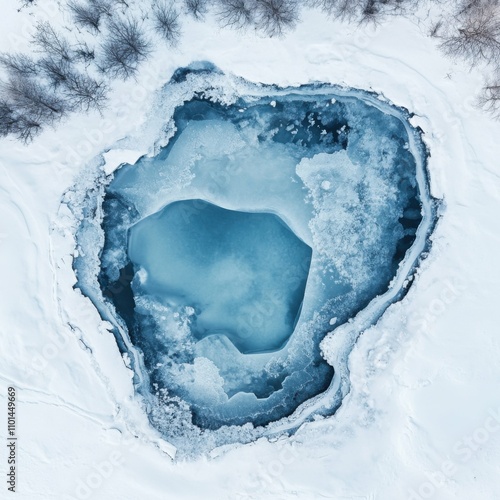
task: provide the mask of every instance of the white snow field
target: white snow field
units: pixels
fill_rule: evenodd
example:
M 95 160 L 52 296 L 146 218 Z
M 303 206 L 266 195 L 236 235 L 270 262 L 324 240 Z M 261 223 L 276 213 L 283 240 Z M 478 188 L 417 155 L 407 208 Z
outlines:
M 27 147 L 11 139 L 0 140 L 0 254 L 3 264 L 0 306 L 1 363 L 0 368 L 0 470 L 2 474 L 1 499 L 14 495 L 7 490 L 7 389 L 12 386 L 17 390 L 17 499 L 219 500 L 344 500 L 497 499 L 500 495 L 500 397 L 498 393 L 500 345 L 498 321 L 500 170 L 500 124 L 472 105 L 482 82 L 480 71 L 446 59 L 427 35 L 428 20 L 417 23 L 401 18 L 389 20 L 377 29 L 339 24 L 316 12 L 304 12 L 302 23 L 282 40 L 218 29 L 213 22 L 187 24 L 179 50 L 164 52 L 144 65 L 135 82 L 118 83 L 103 114 L 74 115 L 54 130 L 47 130 Z M 116 347 L 115 338 L 90 301 L 74 288 L 74 219 L 63 203 L 76 181 L 94 173 L 92 165 L 104 151 L 107 171 L 153 151 L 157 131 L 163 120 L 154 95 L 178 68 L 199 60 L 209 60 L 225 72 L 251 81 L 288 86 L 318 81 L 378 92 L 395 104 L 415 113 L 411 123 L 422 128 L 430 153 L 429 166 L 432 196 L 443 200 L 430 254 L 423 262 L 407 297 L 391 306 L 376 325 L 365 330 L 349 357 L 350 389 L 336 415 L 304 423 L 294 435 L 266 438 L 244 445 L 230 445 L 189 461 L 174 460 L 176 450 L 150 426 L 132 386 L 132 372 Z M 27 50 L 33 20 L 28 11 L 17 12 L 15 5 L 5 5 L 0 16 L 1 50 Z M 331 357 L 349 335 L 350 324 L 338 330 L 324 350 Z

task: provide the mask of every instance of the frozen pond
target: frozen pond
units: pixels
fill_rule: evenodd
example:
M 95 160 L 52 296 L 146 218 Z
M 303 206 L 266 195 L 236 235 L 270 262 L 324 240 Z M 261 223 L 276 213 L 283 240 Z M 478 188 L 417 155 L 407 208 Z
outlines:
M 305 86 L 298 89 L 274 89 L 225 102 L 198 93 L 176 106 L 172 120 L 176 132 L 154 156 L 143 157 L 133 165 L 122 165 L 108 185 L 102 202 L 104 243 L 99 259 L 98 284 L 102 298 L 81 279 L 81 287 L 94 300 L 104 318 L 110 314 L 117 327 L 119 346 L 132 355 L 140 392 L 152 403 L 151 422 L 174 441 L 183 431 L 172 431 L 172 421 L 181 419 L 187 427 L 216 430 L 228 425 L 264 425 L 292 414 L 300 405 L 329 388 L 336 369 L 323 358 L 319 344 L 328 332 L 359 314 L 374 299 L 388 292 L 404 261 L 407 273 L 412 271 L 433 224 L 432 203 L 427 191 L 424 148 L 419 133 L 408 125 L 406 112 L 361 91 L 340 91 L 328 86 Z M 87 264 L 82 257 L 74 264 L 81 277 L 85 277 Z M 393 290 L 384 307 L 401 295 L 403 289 Z

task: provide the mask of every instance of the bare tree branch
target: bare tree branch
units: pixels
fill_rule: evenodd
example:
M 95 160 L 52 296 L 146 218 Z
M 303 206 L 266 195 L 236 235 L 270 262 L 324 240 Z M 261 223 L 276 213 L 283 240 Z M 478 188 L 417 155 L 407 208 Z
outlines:
M 96 32 L 100 32 L 100 27 L 102 16 L 110 14 L 110 4 L 105 0 L 89 0 L 81 2 L 73 0 L 68 3 L 68 7 L 72 14 L 74 21 L 81 26 L 88 28 Z
M 271 37 L 284 35 L 285 31 L 294 27 L 298 20 L 298 6 L 295 0 L 256 0 L 256 27 L 267 35 Z
M 68 74 L 61 92 L 73 109 L 76 108 L 86 111 L 93 109 L 100 110 L 104 107 L 108 90 L 107 86 L 103 81 L 99 81 L 85 74 L 73 71 Z
M 23 54 L 0 54 L 0 65 L 10 73 L 15 74 L 26 77 L 36 75 L 38 70 L 36 62 L 30 57 Z
M 5 82 L 1 84 L 0 91 L 0 97 L 4 102 L 8 102 L 12 109 L 18 113 L 32 118 L 32 120 L 41 123 L 52 124 L 63 116 L 67 112 L 67 107 L 63 99 L 42 84 L 32 79 L 26 78 L 21 78 L 11 77 Z
M 490 113 L 494 118 L 499 119 L 500 117 L 500 79 L 496 79 L 489 82 L 485 85 L 481 93 L 478 98 L 478 106 L 484 110 Z
M 153 6 L 154 26 L 155 31 L 165 40 L 171 45 L 175 45 L 179 41 L 181 34 L 181 28 L 179 19 L 180 15 L 173 5 L 158 1 L 160 2 L 154 2 Z
M 252 10 L 255 8 L 255 4 L 248 0 L 220 0 L 218 8 L 217 16 L 221 25 L 224 27 L 230 27 L 240 29 L 251 24 L 253 20 Z
M 74 56 L 76 61 L 81 61 L 85 63 L 89 63 L 95 60 L 96 55 L 95 54 L 95 49 L 89 46 L 87 42 L 81 42 L 76 46 L 75 46 L 73 50 L 74 52 Z
M 138 21 L 126 19 L 124 20 L 114 20 L 109 23 L 109 33 L 102 47 L 103 53 L 103 57 L 99 64 L 100 69 L 103 73 L 120 78 L 126 79 L 134 75 L 137 71 L 139 64 L 147 58 L 151 51 L 151 45 L 139 25 Z
M 33 38 L 33 43 L 38 46 L 41 52 L 49 54 L 53 56 L 57 56 L 67 61 L 71 61 L 73 57 L 71 46 L 67 39 L 57 33 L 48 22 L 41 22 L 36 27 L 36 32 Z
M 30 118 L 15 111 L 11 105 L 6 101 L 0 98 L 0 136 L 6 136 L 12 134 L 16 136 L 20 140 L 25 143 L 32 141 L 37 134 L 41 131 L 41 125 L 37 120 Z
M 470 61 L 472 65 L 482 62 L 498 65 L 500 64 L 500 17 L 498 11 L 490 6 L 481 6 L 472 9 L 468 9 L 462 21 L 451 35 L 445 36 L 441 46 L 445 53 L 452 57 L 459 57 Z
M 197 19 L 200 20 L 205 16 L 208 11 L 208 0 L 185 0 L 185 5 L 187 12 Z

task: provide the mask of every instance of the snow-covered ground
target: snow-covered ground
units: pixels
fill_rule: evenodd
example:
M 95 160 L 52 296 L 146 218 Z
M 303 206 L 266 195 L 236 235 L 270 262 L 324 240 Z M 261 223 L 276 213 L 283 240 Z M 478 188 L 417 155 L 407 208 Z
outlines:
M 427 25 L 394 18 L 376 30 L 339 24 L 317 13 L 305 13 L 296 31 L 279 40 L 217 29 L 213 23 L 189 23 L 178 51 L 167 51 L 145 65 L 136 82 L 118 84 L 104 113 L 74 116 L 27 147 L 9 139 L 0 141 L 0 256 L 4 264 L 1 289 L 0 441 L 6 443 L 7 387 L 17 387 L 18 437 L 18 497 L 25 499 L 243 499 L 365 499 L 496 499 L 500 494 L 500 403 L 498 392 L 500 344 L 497 307 L 500 270 L 496 257 L 499 240 L 500 175 L 498 171 L 500 124 L 474 108 L 473 101 L 482 84 L 479 72 L 445 58 L 426 35 Z M 186 463 L 172 461 L 175 450 L 151 429 L 134 396 L 130 371 L 120 356 L 113 338 L 89 301 L 72 288 L 73 218 L 60 206 L 65 192 L 89 170 L 89 161 L 124 137 L 134 137 L 142 125 L 153 128 L 154 91 L 167 81 L 175 69 L 197 60 L 210 60 L 224 71 L 253 81 L 289 86 L 318 80 L 380 92 L 393 102 L 415 113 L 412 123 L 423 128 L 431 156 L 429 163 L 433 196 L 443 199 L 442 217 L 434 233 L 432 249 L 407 297 L 390 307 L 378 324 L 363 333 L 350 358 L 351 391 L 335 416 L 304 425 L 293 437 L 213 451 L 212 456 Z M 26 10 L 18 14 L 14 6 L 5 6 L 0 18 L 1 50 L 24 49 L 33 20 Z M 113 151 L 113 161 L 131 161 L 152 146 L 129 139 L 121 142 L 122 152 Z M 0 469 L 5 479 L 7 455 L 0 453 Z M 8 498 L 6 481 L 0 491 Z

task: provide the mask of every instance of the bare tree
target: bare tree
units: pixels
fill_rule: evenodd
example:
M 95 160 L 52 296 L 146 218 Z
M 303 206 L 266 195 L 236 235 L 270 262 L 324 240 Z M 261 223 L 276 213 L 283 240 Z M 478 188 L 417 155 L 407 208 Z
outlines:
M 286 30 L 294 27 L 298 20 L 298 7 L 295 0 L 256 0 L 256 27 L 270 37 L 278 36 L 282 36 Z
M 16 135 L 18 139 L 26 143 L 30 142 L 41 131 L 41 125 L 37 120 L 21 114 L 15 111 L 12 105 L 3 99 L 0 99 L 0 136 L 6 136 L 10 134 Z
M 64 100 L 41 83 L 31 79 L 10 78 L 7 82 L 3 84 L 1 91 L 2 96 L 8 97 L 14 108 L 25 112 L 43 123 L 47 123 L 51 124 L 62 117 L 67 110 Z
M 490 5 L 480 5 L 472 9 L 468 9 L 465 13 L 458 27 L 449 35 L 445 35 L 441 46 L 445 53 L 452 57 L 460 57 L 470 61 L 472 65 L 482 62 L 498 65 L 500 64 L 500 15 L 498 9 Z
M 405 0 L 365 0 L 361 6 L 360 10 L 359 23 L 365 23 L 378 24 L 382 21 L 383 17 L 389 14 L 393 14 L 399 10 L 403 11 L 403 4 Z M 413 0 L 415 5 L 419 0 Z
M 252 11 L 255 6 L 255 4 L 249 0 L 220 0 L 217 14 L 219 21 L 223 27 L 230 27 L 238 29 L 242 28 L 251 24 L 253 20 Z
M 58 60 L 51 57 L 47 57 L 40 60 L 38 64 L 41 70 L 48 80 L 48 84 L 53 91 L 58 91 L 60 96 L 64 98 L 67 108 L 72 111 L 78 109 L 87 111 L 91 108 L 100 109 L 103 107 L 107 91 L 107 87 L 102 81 L 98 81 L 87 74 L 79 71 L 70 63 L 61 59 Z
M 4 99 L 0 99 L 0 136 L 5 136 L 12 133 L 16 124 L 16 119 L 14 111 L 8 102 Z
M 208 0 L 184 0 L 187 11 L 190 14 L 194 17 L 199 20 L 204 17 L 208 10 Z
M 16 74 L 20 76 L 27 77 L 36 75 L 38 70 L 36 61 L 30 57 L 23 54 L 0 54 L 0 64 L 8 73 L 12 74 Z
M 53 123 L 58 117 L 63 115 L 65 110 L 61 102 L 51 94 L 50 90 L 38 81 L 39 68 L 35 60 L 23 55 L 0 55 L 0 65 L 6 70 L 8 78 L 6 82 L 0 82 L 0 135 L 15 134 L 21 141 L 28 142 L 41 130 L 43 122 Z
M 431 26 L 431 27 L 429 31 L 429 36 L 432 38 L 437 38 L 439 35 L 439 33 L 443 25 L 443 21 L 441 19 L 437 21 Z
M 491 114 L 495 118 L 500 118 L 500 79 L 495 79 L 485 85 L 481 93 L 478 98 L 478 106 Z
M 126 79 L 134 75 L 138 68 L 139 64 L 147 58 L 151 51 L 151 45 L 139 25 L 138 21 L 127 19 L 123 20 L 114 20 L 109 23 L 109 31 L 106 39 L 102 47 L 103 55 L 99 65 L 100 70 L 104 73 L 116 77 Z
M 94 48 L 89 46 L 87 42 L 79 42 L 73 49 L 74 53 L 74 57 L 76 61 L 81 61 L 85 63 L 89 63 L 95 60 L 96 55 Z
M 0 136 L 11 134 L 15 135 L 24 142 L 30 142 L 47 125 L 53 125 L 71 111 L 80 110 L 87 111 L 92 108 L 101 109 L 105 101 L 107 89 L 105 84 L 77 71 L 69 71 L 56 90 L 33 78 L 18 78 L 13 76 L 0 85 Z
M 3 102 L 8 104 L 14 115 L 23 117 L 25 122 L 38 123 L 40 127 L 44 124 L 52 124 L 61 119 L 68 110 L 63 98 L 59 96 L 40 82 L 30 78 L 24 78 L 10 77 L 7 82 L 3 82 L 0 88 L 0 98 Z
M 92 109 L 100 110 L 104 107 L 108 91 L 108 87 L 103 81 L 99 81 L 86 74 L 81 73 L 77 71 L 70 71 L 67 76 L 62 89 L 61 94 L 65 97 L 66 101 L 72 109 L 79 109 L 85 111 Z
M 56 58 L 49 55 L 39 60 L 37 65 L 40 71 L 46 78 L 49 86 L 55 91 L 60 85 L 64 83 L 71 68 L 71 63 L 63 59 Z
M 42 22 L 37 25 L 35 34 L 33 38 L 33 43 L 39 48 L 42 53 L 48 54 L 54 57 L 56 56 L 67 61 L 71 61 L 73 57 L 71 46 L 67 39 L 56 32 L 48 22 Z
M 174 45 L 178 42 L 181 35 L 181 28 L 179 20 L 180 15 L 173 5 L 164 3 L 160 1 L 153 4 L 154 27 L 156 32 L 171 45 Z
M 20 55 L 0 55 L 0 64 L 5 70 L 7 74 L 6 82 L 0 82 L 0 135 L 14 134 L 24 142 L 29 142 L 47 125 L 52 125 L 64 117 L 67 113 L 78 109 L 87 111 L 91 108 L 101 109 L 104 104 L 107 88 L 105 84 L 78 70 L 72 61 L 60 56 L 62 52 L 58 50 L 56 54 L 49 53 L 36 61 L 26 56 Z
M 72 14 L 74 21 L 81 26 L 88 28 L 96 32 L 100 32 L 100 27 L 102 16 L 110 13 L 111 5 L 105 0 L 89 0 L 81 2 L 73 0 L 68 3 L 68 7 Z

